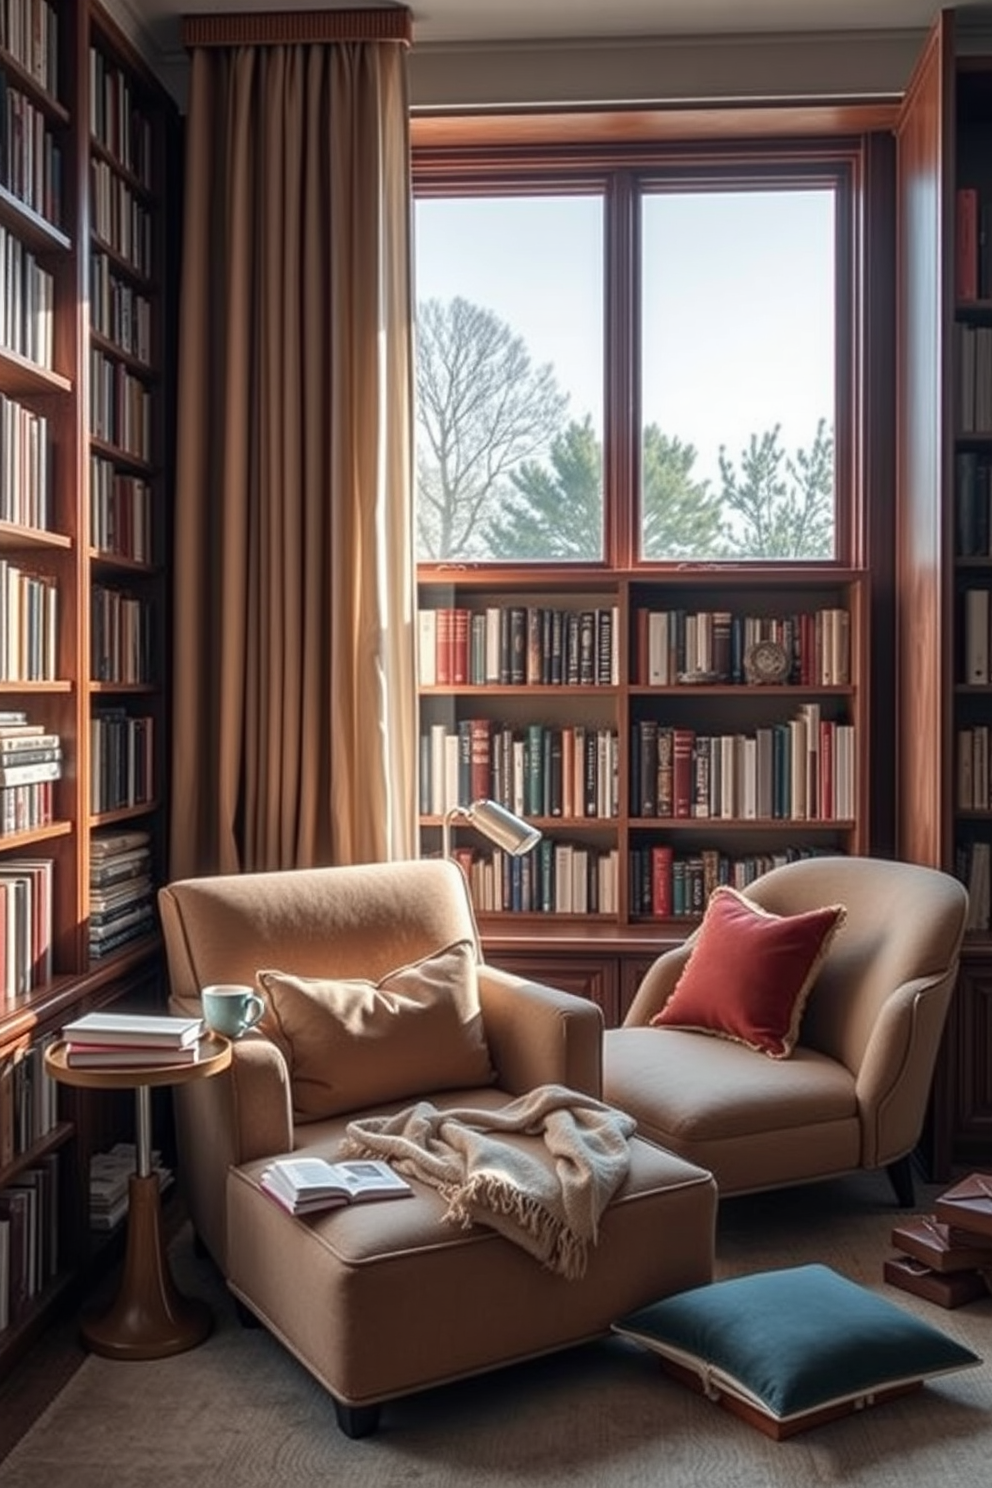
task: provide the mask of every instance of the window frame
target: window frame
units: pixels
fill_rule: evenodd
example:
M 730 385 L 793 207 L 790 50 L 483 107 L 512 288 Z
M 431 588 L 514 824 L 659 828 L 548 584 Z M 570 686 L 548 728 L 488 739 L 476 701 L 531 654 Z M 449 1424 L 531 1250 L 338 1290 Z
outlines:
M 851 568 L 861 563 L 866 544 L 862 452 L 865 446 L 864 332 L 862 324 L 868 251 L 864 231 L 868 134 L 733 138 L 728 125 L 738 113 L 727 111 L 727 139 L 627 139 L 554 144 L 543 138 L 527 143 L 492 143 L 476 121 L 467 121 L 466 143 L 457 143 L 457 123 L 449 120 L 437 144 L 438 127 L 412 131 L 413 198 L 602 193 L 604 217 L 603 449 L 604 499 L 603 556 L 598 562 L 578 564 L 552 559 L 525 564 L 500 559 L 417 563 L 421 573 L 450 570 L 452 564 L 496 575 L 531 570 L 567 575 L 650 574 L 701 566 L 718 570 L 766 565 L 778 572 Z M 674 186 L 680 189 L 818 188 L 831 182 L 835 193 L 834 550 L 832 558 L 814 560 L 652 559 L 640 555 L 640 285 L 641 195 Z

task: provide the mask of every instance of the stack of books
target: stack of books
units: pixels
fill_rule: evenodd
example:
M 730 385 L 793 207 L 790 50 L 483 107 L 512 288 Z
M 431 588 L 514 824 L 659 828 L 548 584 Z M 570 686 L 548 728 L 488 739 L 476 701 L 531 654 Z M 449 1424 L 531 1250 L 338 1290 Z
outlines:
M 194 1063 L 198 1060 L 204 1027 L 203 1018 L 166 1015 L 119 1013 L 111 1010 L 88 1013 L 64 1026 L 61 1033 L 66 1045 L 66 1062 L 68 1066 L 110 1069 L 117 1067 L 151 1067 Z
M 154 925 L 154 890 L 151 869 L 150 835 L 142 830 L 123 831 L 95 834 L 91 840 L 89 943 L 91 957 L 98 959 L 112 953 L 133 940 L 149 934 Z
M 90 1160 L 90 1227 L 96 1231 L 109 1232 L 116 1228 L 127 1215 L 129 1195 L 129 1182 L 136 1170 L 136 1156 L 134 1144 L 122 1142 L 114 1145 L 108 1152 L 94 1153 Z M 172 1171 L 162 1164 L 160 1151 L 153 1150 L 151 1157 L 153 1174 L 158 1179 L 160 1191 L 165 1189 L 172 1180 Z
M 931 1215 L 919 1216 L 893 1229 L 891 1240 L 899 1253 L 884 1262 L 884 1280 L 946 1308 L 954 1308 L 989 1295 L 992 1290 L 992 1174 L 974 1173 L 938 1197 Z

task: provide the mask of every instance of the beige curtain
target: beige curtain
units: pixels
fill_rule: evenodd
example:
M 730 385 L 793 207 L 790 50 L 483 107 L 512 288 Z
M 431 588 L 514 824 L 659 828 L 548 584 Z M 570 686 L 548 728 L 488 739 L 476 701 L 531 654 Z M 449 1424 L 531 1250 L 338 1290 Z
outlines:
M 415 600 L 412 535 L 412 387 L 409 141 L 404 46 L 393 41 L 193 47 L 191 58 L 180 323 L 175 561 L 171 877 L 413 857 L 416 831 Z

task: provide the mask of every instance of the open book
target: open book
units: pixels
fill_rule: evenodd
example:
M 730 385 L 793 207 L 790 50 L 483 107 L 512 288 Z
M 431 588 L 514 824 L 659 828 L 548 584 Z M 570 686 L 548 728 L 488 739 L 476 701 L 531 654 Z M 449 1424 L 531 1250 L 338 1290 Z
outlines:
M 294 1214 L 305 1214 L 349 1203 L 408 1196 L 414 1193 L 409 1183 L 384 1162 L 370 1159 L 355 1159 L 332 1163 L 320 1157 L 276 1159 L 263 1170 L 259 1182 L 268 1194 Z

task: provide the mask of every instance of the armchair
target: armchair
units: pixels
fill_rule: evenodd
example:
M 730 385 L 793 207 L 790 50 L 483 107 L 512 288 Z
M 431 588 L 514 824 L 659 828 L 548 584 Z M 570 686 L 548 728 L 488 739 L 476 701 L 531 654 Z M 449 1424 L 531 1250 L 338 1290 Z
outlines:
M 175 1092 L 180 1177 L 196 1232 L 245 1308 L 268 1327 L 331 1392 L 342 1428 L 352 1436 L 375 1429 L 381 1402 L 395 1396 L 597 1337 L 624 1311 L 712 1278 L 716 1195 L 709 1173 L 634 1136 L 628 1175 L 605 1211 L 584 1277 L 566 1281 L 487 1226 L 460 1227 L 444 1221 L 445 1205 L 438 1192 L 413 1180 L 413 1200 L 353 1206 L 296 1219 L 263 1193 L 257 1181 L 267 1159 L 292 1152 L 334 1157 L 351 1116 L 389 1115 L 425 1098 L 437 1106 L 495 1109 L 545 1083 L 601 1096 L 602 1020 L 595 1004 L 485 966 L 463 874 L 454 863 L 436 860 L 203 878 L 173 883 L 159 892 L 173 1011 L 198 1012 L 200 988 L 212 982 L 261 982 L 270 1006 L 262 1024 L 235 1044 L 229 1072 Z M 485 1051 L 487 1076 L 458 1087 L 453 1067 L 435 1069 L 446 1034 L 428 1046 L 415 1032 L 397 1048 L 388 1029 L 372 1054 L 358 1015 L 309 1024 L 298 1012 L 303 978 L 361 979 L 372 984 L 455 945 L 468 954 L 480 1015 L 471 1021 Z M 473 1045 L 470 1068 L 478 1070 L 478 1045 Z
M 636 1117 L 639 1133 L 713 1172 L 722 1196 L 796 1184 L 864 1169 L 886 1168 L 902 1205 L 914 1202 L 910 1158 L 922 1131 L 939 1044 L 955 982 L 967 907 L 967 892 L 955 878 L 927 867 L 864 857 L 826 856 L 797 861 L 765 873 L 742 892 L 744 898 L 778 916 L 792 916 L 838 903 L 847 915 L 817 972 L 791 1056 L 780 1059 L 706 1032 L 650 1024 L 671 996 L 701 933 L 698 929 L 683 945 L 661 956 L 647 972 L 621 1028 L 605 1033 L 604 1098 Z

